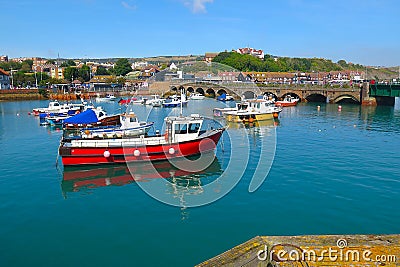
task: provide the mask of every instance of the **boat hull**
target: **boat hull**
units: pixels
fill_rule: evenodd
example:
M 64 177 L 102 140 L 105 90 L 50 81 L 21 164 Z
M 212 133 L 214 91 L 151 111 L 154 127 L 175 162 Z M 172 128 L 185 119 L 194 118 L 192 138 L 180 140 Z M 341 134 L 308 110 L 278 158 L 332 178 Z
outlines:
M 298 102 L 299 101 L 291 102 L 278 101 L 274 104 L 277 106 L 283 107 L 287 107 L 296 106 Z
M 166 102 L 162 104 L 164 108 L 165 107 L 166 108 L 179 107 L 181 106 L 181 102 Z M 187 103 L 189 102 L 182 102 L 182 106 L 187 106 Z
M 167 143 L 151 145 L 135 146 L 120 146 L 98 147 L 72 147 L 61 144 L 59 150 L 59 154 L 62 158 L 62 162 L 64 166 L 83 165 L 110 164 L 132 162 L 136 162 L 157 161 L 190 156 L 199 154 L 214 150 L 224 130 L 225 129 L 217 129 L 211 134 L 194 140 L 178 143 Z

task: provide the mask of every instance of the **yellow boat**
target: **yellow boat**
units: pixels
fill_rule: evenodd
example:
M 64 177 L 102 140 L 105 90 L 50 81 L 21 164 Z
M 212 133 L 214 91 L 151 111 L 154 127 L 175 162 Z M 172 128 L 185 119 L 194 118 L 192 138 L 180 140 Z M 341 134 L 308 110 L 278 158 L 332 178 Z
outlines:
M 244 123 L 249 122 L 272 120 L 278 118 L 279 114 L 282 110 L 282 108 L 274 106 L 270 101 L 262 100 L 255 100 L 251 101 L 247 101 L 247 109 L 237 109 L 239 110 L 225 112 L 225 117 L 228 122 Z

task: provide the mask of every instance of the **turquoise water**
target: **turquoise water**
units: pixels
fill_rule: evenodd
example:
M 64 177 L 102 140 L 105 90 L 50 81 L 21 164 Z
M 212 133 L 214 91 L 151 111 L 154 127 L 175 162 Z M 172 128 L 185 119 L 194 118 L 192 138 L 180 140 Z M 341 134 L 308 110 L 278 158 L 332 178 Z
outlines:
M 40 126 L 37 118 L 27 115 L 32 108 L 47 105 L 47 101 L 0 102 L 0 262 L 4 266 L 193 266 L 257 235 L 348 234 L 387 234 L 400 232 L 400 106 L 368 108 L 353 105 L 344 105 L 340 113 L 335 105 L 322 105 L 319 112 L 316 104 L 301 104 L 297 107 L 283 109 L 276 131 L 276 154 L 268 177 L 255 193 L 248 193 L 249 184 L 256 167 L 263 140 L 270 137 L 274 126 L 270 125 L 242 130 L 231 127 L 216 151 L 216 159 L 209 168 L 198 174 L 185 174 L 167 165 L 157 165 L 155 169 L 166 175 L 177 172 L 172 183 L 189 184 L 190 193 L 202 194 L 202 186 L 216 179 L 229 166 L 230 145 L 239 147 L 239 153 L 249 151 L 250 161 L 242 179 L 230 193 L 216 202 L 197 208 L 178 208 L 161 203 L 147 195 L 129 176 L 123 166 L 115 166 L 94 174 L 87 170 L 90 180 L 63 181 L 63 170 L 56 167 L 57 150 L 61 132 Z M 211 114 L 211 107 L 219 105 L 215 100 L 189 102 L 187 113 Z M 163 117 L 172 110 L 151 110 L 150 117 L 160 129 Z M 169 187 L 164 194 L 174 197 L 185 196 L 186 192 Z M 119 105 L 101 103 L 109 112 L 116 111 Z M 135 111 L 140 117 L 149 112 L 145 107 L 138 106 Z M 152 173 L 144 172 L 143 177 L 151 184 Z M 64 175 L 73 175 L 78 170 L 70 170 Z

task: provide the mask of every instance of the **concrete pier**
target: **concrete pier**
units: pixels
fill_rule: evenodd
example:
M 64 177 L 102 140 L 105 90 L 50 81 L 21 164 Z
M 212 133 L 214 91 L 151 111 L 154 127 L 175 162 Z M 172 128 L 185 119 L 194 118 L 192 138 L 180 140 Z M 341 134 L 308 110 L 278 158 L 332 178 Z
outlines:
M 400 266 L 400 235 L 324 235 L 320 236 L 258 236 L 224 253 L 202 263 L 197 267 L 226 266 L 232 267 L 241 266 L 253 267 L 252 266 L 262 267 L 307 266 L 350 266 L 355 267 L 360 266 Z

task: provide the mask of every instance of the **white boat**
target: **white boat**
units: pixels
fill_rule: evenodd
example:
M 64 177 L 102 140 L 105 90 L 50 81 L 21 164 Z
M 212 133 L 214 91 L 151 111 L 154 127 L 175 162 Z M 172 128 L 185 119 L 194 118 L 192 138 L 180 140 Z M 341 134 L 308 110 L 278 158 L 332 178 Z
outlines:
M 283 109 L 275 106 L 271 101 L 262 99 L 257 99 L 255 100 L 250 100 L 243 102 L 237 104 L 237 110 L 224 112 L 224 116 L 228 122 L 248 122 L 253 123 L 251 122 L 270 120 L 274 119 L 279 117 L 279 114 Z
M 163 104 L 163 107 L 178 107 L 182 105 L 183 106 L 187 105 L 188 101 L 186 99 L 186 95 L 182 93 L 180 97 L 179 97 L 176 95 L 171 96 L 166 99 Z
M 277 106 L 286 107 L 296 106 L 300 100 L 300 99 L 296 97 L 292 97 L 291 95 L 286 95 L 286 97 L 281 101 L 276 101 L 276 104 Z
M 193 100 L 201 100 L 205 99 L 205 96 L 199 93 L 195 93 L 197 94 L 191 94 L 190 99 Z
M 51 114 L 54 116 L 58 115 L 63 114 L 73 115 L 82 111 L 85 109 L 85 105 L 83 104 L 67 103 L 62 104 L 57 101 L 50 101 L 48 107 L 42 108 L 34 108 L 32 111 L 35 116 L 47 116 L 47 114 Z
M 120 138 L 124 136 L 132 136 L 145 135 L 155 123 L 151 122 L 140 122 L 137 117 L 132 111 L 128 114 L 120 114 L 120 121 L 121 125 L 119 126 L 102 127 L 102 128 L 83 129 L 81 132 L 81 137 L 84 138 L 116 138 L 114 137 Z
M 226 102 L 227 101 L 233 101 L 234 99 L 234 97 L 228 94 L 224 93 L 219 96 L 217 98 L 218 101 Z
M 98 102 L 102 102 L 115 101 L 116 99 L 116 97 L 112 94 L 108 94 L 104 97 L 100 97 L 99 93 L 98 95 L 97 93 L 96 101 Z
M 146 99 L 144 102 L 145 105 L 151 105 L 155 107 L 161 107 L 165 100 L 165 99 L 162 98 L 158 95 L 151 95 L 151 98 L 150 99 Z
M 51 101 L 50 103 L 49 101 L 48 107 L 40 108 L 34 108 L 32 111 L 35 116 L 37 116 L 41 113 L 61 113 L 59 112 L 63 109 L 63 105 L 62 105 L 57 101 Z

